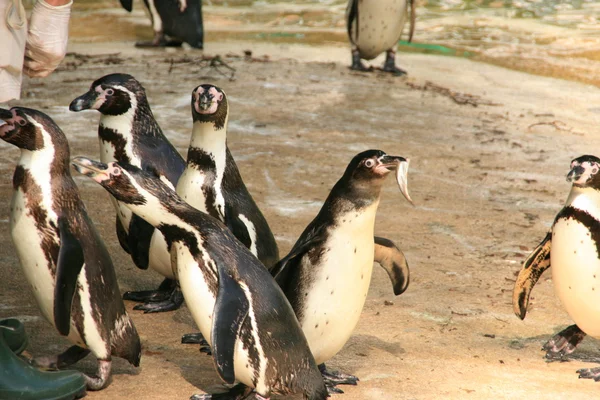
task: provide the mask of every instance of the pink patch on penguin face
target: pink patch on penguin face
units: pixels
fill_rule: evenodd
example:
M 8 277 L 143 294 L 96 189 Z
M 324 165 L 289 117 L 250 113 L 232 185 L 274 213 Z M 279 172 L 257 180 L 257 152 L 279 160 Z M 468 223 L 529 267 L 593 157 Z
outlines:
M 219 105 L 223 98 L 223 93 L 219 92 L 216 88 L 212 87 L 208 89 L 208 91 L 201 87 L 199 87 L 194 93 L 194 107 L 197 113 L 206 115 L 209 114 L 214 114 L 217 110 Z

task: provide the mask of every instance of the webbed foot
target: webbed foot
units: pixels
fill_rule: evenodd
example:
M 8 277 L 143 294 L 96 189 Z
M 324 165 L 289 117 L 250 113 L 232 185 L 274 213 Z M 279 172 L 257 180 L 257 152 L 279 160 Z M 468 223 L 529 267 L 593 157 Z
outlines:
M 394 74 L 392 75 L 399 76 L 405 75 L 408 73 L 404 70 L 399 68 L 395 65 L 395 51 L 389 49 L 386 53 L 386 59 L 384 63 L 384 65 L 382 69 L 384 72 L 388 72 Z
M 571 325 L 554 336 L 543 346 L 542 350 L 546 351 L 545 357 L 549 362 L 556 361 L 565 361 L 569 359 L 569 355 L 574 351 L 579 343 L 585 338 L 586 334 L 576 325 Z
M 165 278 L 158 288 L 156 290 L 134 291 L 128 291 L 123 294 L 123 300 L 127 300 L 131 301 L 148 303 L 146 302 L 161 302 L 166 300 L 170 298 L 174 290 L 177 289 L 177 283 L 174 279 Z
M 329 394 L 340 394 L 345 393 L 340 389 L 336 386 L 342 384 L 349 385 L 357 385 L 359 378 L 355 376 L 343 373 L 336 371 L 328 371 L 324 363 L 318 366 L 323 377 L 327 390 Z
M 171 311 L 179 309 L 184 302 L 184 298 L 182 293 L 179 288 L 175 288 L 171 293 L 168 299 L 164 300 L 165 301 L 153 302 L 152 301 L 142 304 L 138 304 L 132 309 L 144 311 L 144 313 L 154 313 Z
M 184 344 L 198 344 L 204 346 L 208 346 L 208 343 L 200 332 L 196 333 L 194 333 L 184 334 L 181 339 L 181 343 Z
M 155 35 L 152 41 L 140 41 L 135 43 L 135 47 L 181 47 L 183 42 L 179 40 L 171 39 L 167 38 L 163 32 L 155 32 Z
M 372 67 L 368 67 L 361 61 L 359 51 L 357 50 L 353 50 L 352 53 L 352 64 L 350 68 L 352 70 L 360 71 L 365 72 L 370 72 L 374 69 Z
M 579 375 L 580 380 L 581 379 L 592 379 L 597 382 L 599 382 L 600 380 L 600 368 L 583 368 L 585 369 L 580 369 L 576 371 Z

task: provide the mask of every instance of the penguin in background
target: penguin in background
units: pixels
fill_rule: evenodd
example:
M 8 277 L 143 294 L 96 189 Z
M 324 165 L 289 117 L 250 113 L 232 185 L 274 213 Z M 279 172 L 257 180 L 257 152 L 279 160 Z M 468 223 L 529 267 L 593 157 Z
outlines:
M 284 395 L 301 393 L 310 400 L 324 400 L 328 396 L 326 387 L 290 304 L 266 268 L 220 221 L 196 209 L 181 199 L 176 192 L 162 181 L 130 164 L 111 163 L 105 164 L 82 157 L 73 159 L 73 164 L 79 172 L 93 179 L 134 212 L 145 219 L 163 233 L 171 245 L 176 273 L 180 280 L 187 306 L 202 333 L 211 343 L 216 370 L 225 382 L 231 384 L 237 380 L 248 387 L 234 397 L 224 394 L 194 395 L 191 399 L 244 399 L 252 393 L 249 388 L 253 388 L 258 399 L 268 398 L 272 393 Z
M 143 41 L 135 43 L 137 47 L 179 47 L 184 42 L 195 48 L 203 49 L 203 33 L 202 0 L 143 0 L 150 16 L 154 33 L 154 37 L 152 41 Z M 120 0 L 121 6 L 129 12 L 133 10 L 133 0 Z
M 110 256 L 88 215 L 69 170 L 70 156 L 66 137 L 52 119 L 39 111 L 21 107 L 14 107 L 9 110 L 0 109 L 0 138 L 21 149 L 21 155 L 13 176 L 14 191 L 11 203 L 10 226 L 11 234 L 24 274 L 31 286 L 41 314 L 63 335 L 67 337 L 74 345 L 58 356 L 33 359 L 35 365 L 46 368 L 63 368 L 75 363 L 92 352 L 98 360 L 97 376 L 86 376 L 87 390 L 101 390 L 110 384 L 112 356 L 122 357 L 137 368 L 141 357 L 141 345 L 137 331 L 125 309 Z
M 415 0 L 349 0 L 346 12 L 346 26 L 351 45 L 352 61 L 351 69 L 361 71 L 371 71 L 373 67 L 366 67 L 360 59 L 372 60 L 385 51 L 386 57 L 382 70 L 398 76 L 405 75 L 406 71 L 397 67 L 395 63 L 396 48 L 401 36 L 409 13 L 408 9 L 410 6 L 410 25 L 408 42 L 412 41 L 416 19 Z
M 78 97 L 71 102 L 69 109 L 76 112 L 92 109 L 98 110 L 101 114 L 98 130 L 100 142 L 100 159 L 104 162 L 117 161 L 134 165 L 154 174 L 170 186 L 174 188 L 185 167 L 185 161 L 163 133 L 153 115 L 143 87 L 133 76 L 125 74 L 111 74 L 100 78 L 93 82 L 88 92 Z M 160 312 L 178 309 L 183 304 L 183 297 L 173 274 L 168 248 L 163 236 L 144 220 L 135 215 L 125 206 L 112 199 L 117 212 L 116 223 L 117 236 L 123 249 L 130 254 L 136 266 L 141 269 L 153 269 L 165 278 L 158 289 L 125 293 L 123 299 L 145 303 L 134 306 L 134 309 L 149 312 Z
M 580 342 L 588 335 L 600 339 L 600 158 L 590 155 L 585 155 L 572 160 L 567 178 L 572 184 L 571 190 L 563 208 L 556 216 L 551 230 L 525 261 L 515 283 L 513 294 L 513 309 L 518 318 L 525 319 L 531 291 L 545 270 L 552 267 L 552 279 L 556 293 L 568 313 L 575 323 L 552 337 L 543 347 L 547 359 L 563 361 L 569 359 Z M 577 371 L 579 378 L 592 379 L 600 382 L 600 368 L 585 368 Z

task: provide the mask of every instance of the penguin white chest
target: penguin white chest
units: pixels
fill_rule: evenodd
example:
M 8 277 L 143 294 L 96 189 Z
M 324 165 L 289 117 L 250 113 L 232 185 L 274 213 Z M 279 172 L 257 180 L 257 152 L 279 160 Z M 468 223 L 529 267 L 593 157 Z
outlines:
M 35 219 L 27 205 L 25 195 L 21 189 L 17 189 L 13 195 L 11 204 L 10 225 L 12 238 L 17 251 L 21 266 L 27 280 L 30 284 L 39 307 L 43 315 L 49 322 L 53 324 L 54 318 L 53 310 L 54 298 L 54 290 L 55 284 L 51 269 L 55 269 L 54 263 L 48 260 L 42 246 L 42 238 L 38 231 Z
M 374 228 L 375 216 L 378 204 L 377 203 L 362 211 L 352 211 L 340 216 L 337 220 L 337 226 L 329 228 L 329 235 L 324 246 L 324 251 L 317 267 L 304 265 L 315 273 L 313 282 L 307 290 L 305 306 L 301 325 L 317 363 L 325 362 L 339 352 L 351 335 L 360 317 L 369 288 L 374 258 Z M 304 257 L 303 262 L 310 263 L 310 257 Z
M 209 213 L 206 206 L 206 199 L 202 190 L 201 189 L 205 183 L 206 178 L 205 174 L 194 168 L 187 166 L 178 181 L 176 191 L 179 196 L 189 204 L 195 208 L 205 213 Z
M 361 58 L 369 60 L 374 58 L 383 52 L 395 46 L 401 35 L 407 18 L 407 0 L 354 0 L 358 2 L 358 33 L 357 35 L 355 21 L 351 30 L 353 39 L 357 46 L 360 53 Z
M 560 219 L 554 224 L 551 248 L 551 261 L 552 277 L 556 292 L 563 305 L 573 320 L 584 332 L 593 337 L 600 338 L 600 261 L 596 243 L 592 239 L 590 231 L 579 221 L 570 218 L 568 219 Z

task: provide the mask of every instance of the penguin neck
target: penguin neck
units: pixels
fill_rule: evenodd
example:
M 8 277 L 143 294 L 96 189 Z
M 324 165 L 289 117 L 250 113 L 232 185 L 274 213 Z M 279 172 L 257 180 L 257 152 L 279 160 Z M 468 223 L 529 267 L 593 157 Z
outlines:
M 583 188 L 573 186 L 567 200 L 566 205 L 585 212 L 589 214 L 599 221 L 600 219 L 600 191 L 590 187 Z
M 201 149 L 206 153 L 212 155 L 216 162 L 218 160 L 222 162 L 216 164 L 218 170 L 221 163 L 224 169 L 227 145 L 227 140 L 226 136 L 227 132 L 227 116 L 223 128 L 217 128 L 214 122 L 206 122 L 198 121 L 194 122 L 193 127 L 192 135 L 190 143 L 190 148 L 193 147 Z

